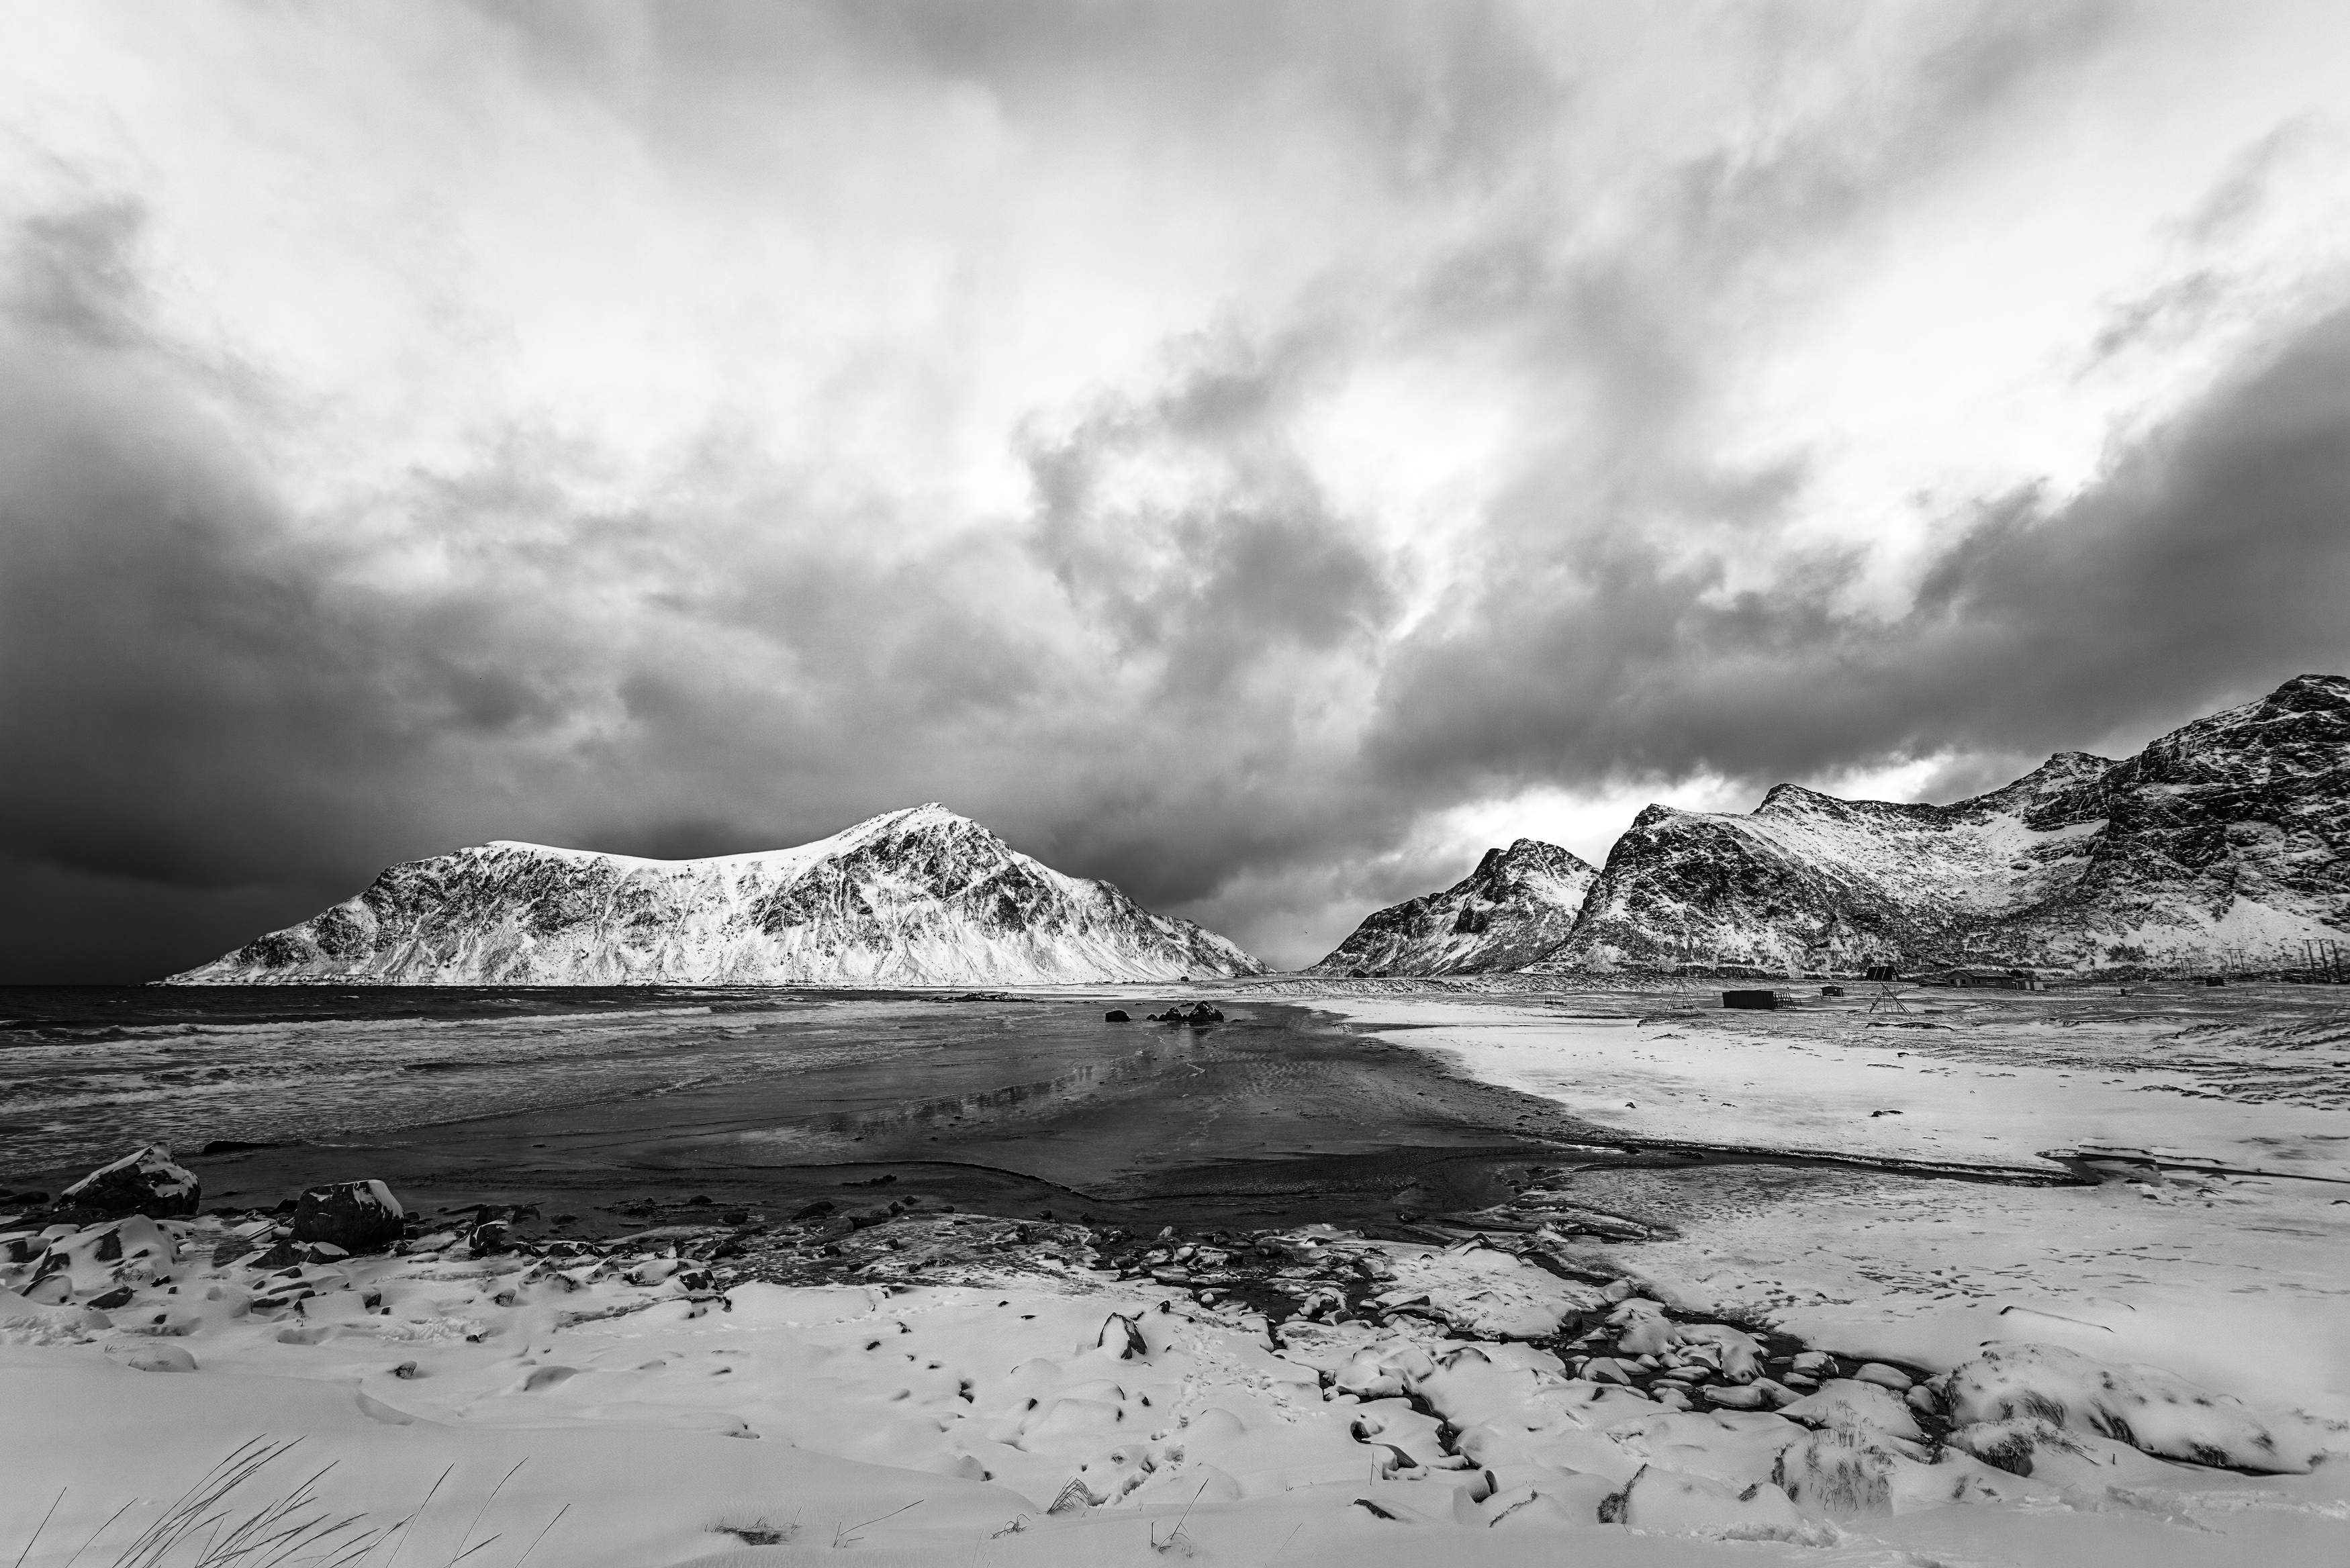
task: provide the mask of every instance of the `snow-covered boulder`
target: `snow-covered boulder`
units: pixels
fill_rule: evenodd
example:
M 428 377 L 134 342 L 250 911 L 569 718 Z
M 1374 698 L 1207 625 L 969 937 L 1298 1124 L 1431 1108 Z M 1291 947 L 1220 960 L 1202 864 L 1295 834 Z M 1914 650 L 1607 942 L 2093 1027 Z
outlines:
M 192 1215 L 201 1199 L 201 1181 L 192 1172 L 174 1162 L 168 1144 L 151 1144 L 94 1171 L 65 1189 L 57 1204 L 57 1209 L 92 1210 L 108 1214 L 144 1214 L 154 1218 Z
M 130 1342 L 108 1347 L 108 1353 L 125 1367 L 137 1371 L 169 1373 L 193 1373 L 198 1367 L 196 1357 L 183 1346 L 166 1341 L 149 1339 Z
M 1692 1534 L 1728 1540 L 1806 1540 L 1812 1533 L 1792 1499 L 1777 1486 L 1762 1480 L 1741 1486 L 1702 1476 L 1678 1472 L 1650 1465 L 1642 1468 L 1622 1491 L 1609 1498 L 1599 1509 L 1599 1520 L 1651 1533 Z
M 2322 1449 L 2307 1433 L 2280 1433 L 2237 1399 L 2208 1392 L 2174 1375 L 2149 1366 L 2109 1365 L 2065 1348 L 2031 1344 L 2000 1344 L 1986 1347 L 1981 1355 L 1932 1382 L 1956 1428 L 2034 1417 L 2057 1428 L 2110 1438 L 2165 1459 L 2268 1473 L 2306 1473 Z M 2002 1462 L 1970 1443 L 1965 1445 L 1992 1464 Z M 1977 1438 L 1987 1449 L 1999 1441 L 1991 1433 Z
M 1781 1408 L 1780 1414 L 1808 1426 L 1843 1430 L 1865 1430 L 1916 1443 L 1924 1438 L 1910 1407 L 1881 1386 L 1855 1379 L 1832 1379 L 1816 1390 Z
M 381 1251 L 401 1238 L 404 1227 L 404 1208 L 381 1180 L 369 1179 L 309 1188 L 301 1194 L 289 1226 L 292 1242 L 329 1245 L 355 1254 Z
M 152 1281 L 175 1264 L 178 1255 L 174 1239 L 155 1221 L 140 1214 L 55 1235 L 32 1266 L 26 1290 L 36 1300 L 69 1301 L 105 1307 L 109 1294 Z

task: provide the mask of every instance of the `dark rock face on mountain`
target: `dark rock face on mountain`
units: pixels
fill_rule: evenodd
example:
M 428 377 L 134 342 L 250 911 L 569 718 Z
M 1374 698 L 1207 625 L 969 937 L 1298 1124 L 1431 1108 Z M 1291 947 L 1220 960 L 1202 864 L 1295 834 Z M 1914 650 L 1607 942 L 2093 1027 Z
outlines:
M 359 896 L 178 977 L 175 983 L 347 983 L 560 985 L 839 983 L 889 985 L 1140 981 L 1260 973 L 1264 966 L 1227 940 L 1192 923 L 1148 912 L 1108 883 L 1069 877 L 1013 850 L 987 828 L 934 804 L 885 815 L 799 848 L 700 860 L 660 861 L 503 841 L 390 867 Z
M 1868 961 L 1955 962 L 2066 968 L 2299 961 L 2302 940 L 2350 936 L 2350 677 L 2302 676 L 2260 700 L 2189 724 L 2123 763 L 2064 753 L 2006 788 L 1947 806 L 1847 801 L 1789 785 L 1775 786 L 1748 816 L 1647 808 L 1614 848 L 1570 937 L 1535 967 L 1547 971 L 1745 964 L 1780 971 L 1856 969 Z
M 1304 972 L 1326 976 L 1392 975 L 1421 976 L 1519 969 L 1551 950 L 1566 938 L 1596 873 L 1589 865 L 1562 847 L 1522 837 L 1506 849 L 1489 849 L 1471 876 L 1449 888 L 1378 911 L 1369 917 L 1335 950 Z

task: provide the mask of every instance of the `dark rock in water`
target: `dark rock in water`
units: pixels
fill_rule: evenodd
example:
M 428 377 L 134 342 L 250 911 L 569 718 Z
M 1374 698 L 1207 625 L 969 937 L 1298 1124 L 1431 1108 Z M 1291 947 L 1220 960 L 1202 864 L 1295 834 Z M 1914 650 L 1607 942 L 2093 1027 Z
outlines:
M 274 1149 L 289 1147 L 284 1143 L 246 1141 L 231 1139 L 213 1139 L 197 1151 L 200 1156 L 210 1157 L 244 1152 Z
M 376 1179 L 309 1188 L 299 1198 L 290 1227 L 290 1239 L 298 1243 L 323 1243 L 338 1247 L 351 1254 L 381 1251 L 400 1239 L 404 1230 L 405 1210 L 385 1184 Z
M 836 1206 L 831 1200 L 816 1200 L 795 1211 L 790 1217 L 791 1220 L 797 1222 L 816 1219 L 831 1212 Z
M 1187 1025 L 1195 1027 L 1226 1021 L 1223 1013 L 1204 1002 L 1196 1002 L 1187 1010 L 1178 1004 L 1170 1004 L 1163 1012 L 1148 1015 L 1146 1021 Z
M 196 1175 L 173 1162 L 168 1145 L 149 1145 L 96 1171 L 65 1189 L 59 1198 L 57 1208 L 89 1210 L 110 1215 L 144 1214 L 151 1218 L 194 1215 L 200 1203 L 201 1187 Z
M 1105 1022 L 1111 1023 L 1125 1023 L 1130 1021 L 1130 1016 L 1124 1009 L 1112 1009 L 1105 1013 Z
M 1722 1006 L 1727 1009 L 1744 1010 L 1774 1010 L 1777 1005 L 1777 997 L 1773 992 L 1766 990 L 1739 990 L 1722 992 Z

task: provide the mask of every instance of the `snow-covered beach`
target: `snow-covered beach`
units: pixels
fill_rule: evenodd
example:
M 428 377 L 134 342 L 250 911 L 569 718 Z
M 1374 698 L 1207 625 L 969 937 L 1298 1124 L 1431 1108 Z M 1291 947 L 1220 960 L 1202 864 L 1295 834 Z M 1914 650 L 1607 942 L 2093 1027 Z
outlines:
M 27 1566 L 119 1562 L 182 1493 L 248 1440 L 297 1441 L 213 1511 L 241 1519 L 331 1463 L 315 1491 L 353 1563 L 2336 1563 L 2350 1541 L 2346 1112 L 2330 1071 L 2343 1022 L 2302 996 L 1980 998 L 1913 992 L 1905 1014 L 1840 1005 L 1732 1016 L 1693 992 L 1482 995 L 1470 989 L 1283 984 L 1282 1002 L 1345 1020 L 1363 1042 L 1547 1100 L 1623 1142 L 1741 1151 L 1699 1158 L 1534 1133 L 1485 1189 L 1440 1188 L 1399 1158 L 1386 1222 L 1128 1232 L 1096 1216 L 944 1201 L 906 1172 L 836 1169 L 826 1206 L 696 1205 L 683 1193 L 558 1228 L 543 1216 L 417 1206 L 394 1252 L 341 1256 L 292 1241 L 271 1209 L 19 1232 L 0 1274 L 0 1541 Z M 1310 1121 L 1271 1156 L 1312 1166 Z M 1066 1124 L 1029 1124 L 1040 1171 Z

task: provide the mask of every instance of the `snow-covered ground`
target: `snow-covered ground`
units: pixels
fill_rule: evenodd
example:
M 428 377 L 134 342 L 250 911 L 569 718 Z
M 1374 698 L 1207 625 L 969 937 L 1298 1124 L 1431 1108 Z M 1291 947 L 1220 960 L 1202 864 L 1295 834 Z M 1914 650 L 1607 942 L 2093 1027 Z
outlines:
M 2047 1031 L 2021 1012 L 1971 1030 L 1867 1030 L 1867 1014 L 1572 1018 L 1571 1002 L 1377 997 L 1321 1002 L 1405 1041 L 1637 1134 L 1711 1143 L 2071 1171 L 2043 1153 L 2135 1144 L 2169 1164 L 2099 1157 L 2116 1178 L 2098 1186 L 2025 1186 L 1814 1164 L 1551 1171 L 1507 1209 L 1537 1220 L 1451 1247 L 1311 1231 L 1124 1256 L 1124 1278 L 1081 1227 L 1021 1225 L 908 1205 L 854 1234 L 778 1222 L 763 1241 L 843 1282 L 812 1286 L 724 1249 L 725 1228 L 662 1228 L 609 1247 L 524 1250 L 459 1224 L 388 1258 L 261 1262 L 262 1221 L 142 1220 L 15 1241 L 0 1278 L 0 1552 L 31 1568 L 117 1562 L 181 1493 L 248 1439 L 300 1439 L 213 1511 L 238 1519 L 316 1472 L 321 1509 L 353 1515 L 351 1563 L 653 1568 L 680 1563 L 1137 1564 L 1929 1563 L 2336 1564 L 2350 1554 L 2350 1187 L 2336 1185 L 2350 1113 L 2329 1102 L 2324 1027 L 2260 1024 L 2236 1043 L 2127 1019 Z M 1669 1222 L 1671 1239 L 1608 1243 L 1541 1208 L 1551 1192 Z M 155 1563 L 199 1562 L 194 1536 Z

